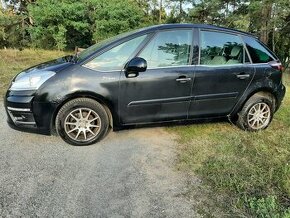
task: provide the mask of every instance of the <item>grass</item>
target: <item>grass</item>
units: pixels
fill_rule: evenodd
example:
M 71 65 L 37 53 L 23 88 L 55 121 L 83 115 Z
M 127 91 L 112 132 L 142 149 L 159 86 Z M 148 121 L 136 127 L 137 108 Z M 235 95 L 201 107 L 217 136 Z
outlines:
M 204 187 L 211 191 L 198 192 L 203 193 L 197 197 L 201 203 L 201 209 L 206 215 L 215 216 L 216 208 L 220 207 L 223 212 L 223 216 L 233 217 L 238 216 L 243 217 L 247 216 L 266 217 L 290 217 L 290 99 L 290 94 L 288 90 L 282 108 L 276 113 L 272 123 L 268 129 L 262 132 L 252 133 L 245 132 L 228 123 L 207 123 L 184 126 L 172 127 L 168 129 L 178 134 L 179 148 L 179 160 L 178 164 L 179 168 L 192 173 L 201 178 L 205 183 Z M 66 55 L 65 52 L 37 50 L 0 50 L 0 95 L 3 95 L 14 75 L 24 69 L 42 62 Z M 285 83 L 290 91 L 290 74 L 285 74 Z M 196 183 L 192 188 L 196 188 Z
M 3 96 L 8 87 L 10 82 L 14 76 L 22 70 L 40 63 L 57 58 L 63 56 L 67 53 L 56 51 L 38 50 L 26 49 L 21 51 L 13 49 L 8 49 L 6 50 L 0 50 L 0 97 L 4 97 Z
M 283 104 L 277 113 L 275 114 L 274 119 L 269 128 L 264 131 L 253 133 L 243 131 L 228 123 L 207 123 L 169 128 L 169 130 L 177 133 L 180 147 L 179 150 L 179 160 L 178 164 L 179 168 L 191 172 L 202 179 L 212 192 L 208 195 L 215 203 L 215 207 L 220 206 L 226 215 L 232 217 L 238 216 L 243 217 L 253 216 L 256 217 L 290 217 L 290 92 L 290 78 L 289 74 L 285 74 L 285 83 L 288 89 Z M 214 216 L 212 213 L 206 215 Z

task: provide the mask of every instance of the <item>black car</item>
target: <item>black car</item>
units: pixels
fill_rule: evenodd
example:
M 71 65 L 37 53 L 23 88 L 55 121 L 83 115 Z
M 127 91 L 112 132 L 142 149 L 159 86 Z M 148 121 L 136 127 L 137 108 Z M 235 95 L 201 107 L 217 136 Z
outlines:
M 231 29 L 208 25 L 178 24 L 169 24 L 149 27 L 115 37 L 95 45 L 74 56 L 69 56 L 35 66 L 20 73 L 13 79 L 5 98 L 5 106 L 8 116 L 8 122 L 11 127 L 17 129 L 50 134 L 56 131 L 66 142 L 75 145 L 87 145 L 97 142 L 106 134 L 110 126 L 116 129 L 129 125 L 157 123 L 172 121 L 182 121 L 206 118 L 227 117 L 233 121 L 241 128 L 245 130 L 254 131 L 265 129 L 271 122 L 274 112 L 278 109 L 285 94 L 285 88 L 282 82 L 282 66 L 277 56 L 255 37 L 247 33 Z

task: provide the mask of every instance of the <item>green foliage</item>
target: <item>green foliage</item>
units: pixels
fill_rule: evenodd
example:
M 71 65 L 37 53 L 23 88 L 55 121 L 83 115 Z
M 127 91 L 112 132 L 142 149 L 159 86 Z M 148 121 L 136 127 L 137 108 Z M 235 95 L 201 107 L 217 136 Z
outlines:
M 129 0 L 125 0 L 121 1 L 117 0 L 112 0 L 108 1 L 104 0 L 92 0 L 92 4 L 95 8 L 94 18 L 95 22 L 95 27 L 93 36 L 95 41 L 99 41 L 117 34 L 131 30 L 141 26 L 142 24 L 142 20 L 144 15 L 138 6 L 135 1 Z
M 62 25 L 58 25 L 56 29 L 58 30 L 54 31 L 53 37 L 56 43 L 56 46 L 58 50 L 63 50 L 66 46 L 66 35 L 67 29 Z
M 28 6 L 29 13 L 33 20 L 33 25 L 29 27 L 29 31 L 31 38 L 31 42 L 34 47 L 45 48 L 55 48 L 60 49 L 68 48 L 73 49 L 76 45 L 83 46 L 91 44 L 90 20 L 88 16 L 88 9 L 85 3 L 80 2 L 76 0 L 64 0 L 60 1 L 52 0 L 39 0 L 36 4 L 32 4 Z
M 62 0 L 58 1 L 54 0 L 39 0 L 34 4 L 28 5 L 28 11 L 33 21 L 33 25 L 29 26 L 29 31 L 31 38 L 31 42 L 34 47 L 45 48 L 56 48 L 60 50 L 67 48 L 71 49 L 76 46 L 87 47 L 93 43 L 93 41 L 98 41 L 109 37 L 141 26 L 143 20 L 144 14 L 135 1 L 131 0 L 122 0 L 124 1 L 112 0 L 108 1 L 102 0 L 88 0 L 84 1 L 72 0 Z
M 1 11 L 0 14 L 0 46 L 3 47 L 15 47 L 24 46 L 26 38 L 24 34 L 25 34 L 25 30 L 23 26 L 23 19 L 25 19 L 21 16 L 15 16 L 8 11 Z
M 281 208 L 276 196 L 268 196 L 264 198 L 264 197 L 258 199 L 255 197 L 250 198 L 247 202 L 250 210 L 251 212 L 259 217 L 264 218 L 280 218 L 278 217 L 285 218 L 289 218 L 290 216 L 290 209 L 285 210 L 284 212 L 282 208 Z

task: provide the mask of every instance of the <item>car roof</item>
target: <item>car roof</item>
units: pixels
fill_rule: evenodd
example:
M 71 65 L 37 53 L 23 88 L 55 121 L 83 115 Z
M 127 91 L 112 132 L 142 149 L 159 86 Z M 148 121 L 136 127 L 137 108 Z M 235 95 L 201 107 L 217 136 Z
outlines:
M 164 24 L 156 25 L 148 27 L 142 28 L 144 29 L 139 29 L 139 31 L 137 32 L 153 31 L 166 29 L 185 28 L 195 28 L 206 29 L 210 29 L 220 31 L 225 31 L 240 34 L 247 35 L 253 37 L 257 37 L 253 35 L 253 34 L 238 30 L 237 30 L 230 28 L 222 27 L 213 25 L 205 24 L 196 24 L 185 23 L 181 24 Z

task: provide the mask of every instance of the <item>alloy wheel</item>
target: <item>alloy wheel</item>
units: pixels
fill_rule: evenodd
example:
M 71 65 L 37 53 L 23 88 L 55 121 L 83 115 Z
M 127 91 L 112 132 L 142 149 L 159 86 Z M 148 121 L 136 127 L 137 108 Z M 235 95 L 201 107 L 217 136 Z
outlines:
M 248 124 L 252 129 L 259 130 L 264 128 L 269 124 L 271 117 L 271 110 L 268 104 L 262 102 L 260 103 L 254 104 L 250 109 L 247 116 L 247 120 Z
M 83 142 L 89 141 L 96 137 L 100 131 L 101 127 L 101 121 L 100 117 L 95 111 L 88 108 L 78 108 L 69 113 L 65 118 L 64 127 L 66 134 L 72 139 L 76 141 Z

